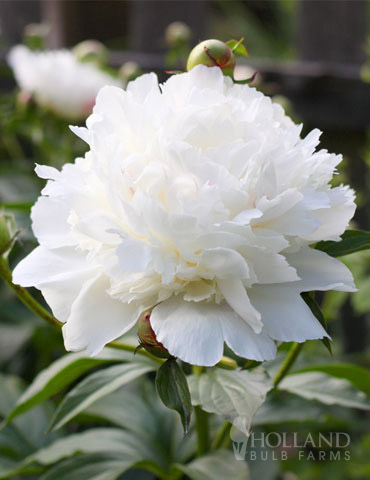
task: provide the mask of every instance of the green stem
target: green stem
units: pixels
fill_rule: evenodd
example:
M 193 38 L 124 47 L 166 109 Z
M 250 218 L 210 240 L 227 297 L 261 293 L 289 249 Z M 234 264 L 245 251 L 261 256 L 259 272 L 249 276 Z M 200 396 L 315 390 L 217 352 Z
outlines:
M 215 437 L 212 443 L 212 447 L 211 448 L 215 450 L 218 449 L 223 448 L 227 448 L 229 444 L 230 438 L 230 432 L 232 425 L 229 421 L 227 421 L 222 424 Z
M 13 284 L 12 279 L 12 274 L 7 262 L 4 258 L 0 258 L 0 276 L 4 281 L 16 294 L 21 301 L 33 312 L 48 323 L 53 326 L 61 327 L 62 323 L 60 322 L 52 315 L 24 288 L 18 285 Z
M 194 406 L 195 418 L 195 424 L 197 435 L 197 456 L 201 456 L 207 453 L 209 448 L 209 430 L 208 413 L 202 410 L 200 406 Z
M 274 386 L 277 387 L 278 385 L 282 380 L 291 368 L 303 347 L 304 343 L 295 343 L 297 342 L 293 343 L 289 351 L 278 372 L 274 379 Z
M 144 356 L 151 359 L 155 362 L 159 364 L 163 364 L 165 360 L 154 356 L 152 355 L 144 349 L 137 350 L 137 346 L 123 343 L 115 341 L 113 341 L 105 345 L 111 348 L 128 351 L 128 352 L 132 352 L 138 355 Z
M 197 456 L 201 456 L 208 452 L 210 440 L 209 439 L 209 430 L 208 413 L 203 410 L 200 406 L 194 406 L 195 420 L 195 427 L 197 435 Z M 193 373 L 200 376 L 205 367 L 198 366 L 193 366 Z

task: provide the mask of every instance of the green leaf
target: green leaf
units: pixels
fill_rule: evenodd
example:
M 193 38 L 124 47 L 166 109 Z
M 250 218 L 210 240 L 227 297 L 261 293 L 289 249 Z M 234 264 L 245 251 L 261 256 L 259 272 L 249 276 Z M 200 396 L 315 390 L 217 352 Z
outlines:
M 178 420 L 178 414 L 174 411 L 167 408 L 163 404 L 149 379 L 145 379 L 140 385 L 141 396 L 137 391 L 129 391 L 124 387 L 100 399 L 83 412 L 84 416 L 88 415 L 90 420 L 94 422 L 102 420 L 132 431 L 136 437 L 141 438 L 145 442 L 149 442 L 152 457 L 158 464 L 163 465 L 173 461 L 184 463 L 193 456 L 195 449 L 195 432 L 191 431 L 184 438 L 182 425 Z
M 237 40 L 233 39 L 226 42 L 226 43 L 233 53 L 240 56 L 248 56 L 248 53 L 246 48 L 243 44 L 244 38 Z
M 354 388 L 349 381 L 339 378 L 335 378 L 324 373 L 318 372 L 306 372 L 302 373 L 294 373 L 287 376 L 281 381 L 278 387 L 279 390 L 284 390 L 304 398 L 311 400 L 317 400 L 328 405 L 338 405 L 346 407 L 370 410 L 370 402 L 364 393 Z
M 263 404 L 267 393 L 273 386 L 271 379 L 267 377 L 266 373 L 260 366 L 252 371 L 240 370 L 224 370 L 216 368 L 202 374 L 189 376 L 189 384 L 193 405 L 200 405 L 205 411 L 227 417 L 231 422 L 237 417 L 242 417 L 248 429 L 257 410 Z
M 179 366 L 174 358 L 169 358 L 159 369 L 156 376 L 156 386 L 159 396 L 164 404 L 167 407 L 178 412 L 181 418 L 185 434 L 188 432 L 189 428 L 192 409 L 190 393 L 186 378 L 180 366 Z
M 78 454 L 105 454 L 114 455 L 118 459 L 127 462 L 131 465 L 135 463 L 148 461 L 148 459 L 152 459 L 151 446 L 136 437 L 131 433 L 115 428 L 94 428 L 85 432 L 74 434 L 57 440 L 50 445 L 29 456 L 23 461 L 3 472 L 0 471 L 0 479 L 12 477 L 17 474 L 21 474 L 33 470 L 38 471 L 43 467 L 51 465 L 71 456 Z M 154 466 L 155 462 L 151 461 Z
M 127 460 L 123 460 L 116 456 L 109 454 L 95 454 L 93 455 L 81 455 L 69 458 L 60 463 L 48 470 L 45 474 L 40 477 L 40 480 L 81 480 L 85 479 L 92 480 L 116 480 L 120 475 L 133 466 L 134 462 Z
M 337 257 L 368 249 L 370 248 L 370 232 L 351 230 L 347 230 L 341 237 L 341 241 L 337 242 L 331 241 L 323 241 L 316 244 L 315 248 L 324 252 L 330 255 L 330 256 Z
M 308 292 L 302 292 L 301 296 L 310 309 L 313 314 L 323 327 L 327 332 L 327 323 L 325 318 L 318 303 L 316 301 Z M 331 344 L 329 338 L 325 337 L 324 337 L 321 341 L 327 349 L 329 352 L 331 356 L 332 354 Z
M 133 461 L 142 461 L 150 457 L 150 453 L 142 441 L 135 437 L 132 433 L 116 428 L 94 428 L 84 432 L 73 434 L 57 440 L 50 445 L 40 450 L 26 459 L 26 462 L 36 462 L 42 465 L 50 465 L 77 453 L 111 453 L 119 455 L 121 459 Z
M 217 450 L 217 451 L 197 459 L 186 465 L 176 465 L 176 467 L 192 480 L 209 480 L 222 479 L 243 480 L 247 480 L 250 478 L 248 466 L 246 462 L 237 460 L 232 452 L 227 450 Z
M 141 360 L 137 359 L 133 362 L 125 364 L 112 366 L 102 370 L 97 371 L 86 378 L 70 391 L 65 397 L 59 406 L 53 418 L 49 428 L 58 429 L 82 411 L 99 399 L 123 386 L 155 368 L 154 364 L 149 360 L 143 357 Z
M 56 361 L 38 375 L 32 383 L 18 400 L 15 406 L 7 417 L 4 423 L 7 423 L 19 415 L 25 412 L 37 404 L 42 402 L 61 390 L 87 371 L 92 368 L 109 362 L 126 361 L 132 359 L 133 355 L 127 352 L 110 348 L 106 348 L 96 357 L 89 357 L 84 353 L 74 353 L 66 355 Z
M 293 373 L 315 372 L 313 371 L 324 373 L 334 377 L 346 379 L 354 385 L 358 389 L 369 395 L 370 395 L 370 372 L 366 369 L 362 367 L 352 364 L 330 364 L 326 365 L 315 365 L 303 368 Z
M 49 404 L 38 405 L 32 413 L 30 412 L 21 417 L 16 419 L 0 431 L 0 451 L 3 449 L 12 451 L 14 457 L 25 456 L 37 449 L 46 441 L 50 441 L 50 436 L 48 439 L 44 433 L 48 423 L 51 413 Z M 10 411 L 14 404 L 21 394 L 24 388 L 23 383 L 20 379 L 14 376 L 10 376 L 0 375 L 1 394 L 0 397 L 0 416 L 5 417 Z

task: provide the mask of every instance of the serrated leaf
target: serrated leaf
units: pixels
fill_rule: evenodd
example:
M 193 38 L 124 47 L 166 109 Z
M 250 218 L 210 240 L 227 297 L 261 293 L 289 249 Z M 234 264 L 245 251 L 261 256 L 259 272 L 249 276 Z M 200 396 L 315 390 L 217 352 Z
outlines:
M 156 386 L 158 394 L 165 406 L 173 410 L 177 411 L 180 415 L 185 434 L 188 432 L 190 423 L 192 409 L 190 393 L 186 377 L 174 358 L 169 358 L 158 370 L 156 377 Z
M 330 364 L 326 365 L 313 365 L 308 367 L 302 368 L 293 373 L 316 372 L 321 372 L 337 378 L 347 379 L 350 382 L 358 389 L 369 395 L 370 395 L 370 372 L 366 369 L 357 365 L 351 364 Z
M 96 401 L 101 398 L 116 390 L 122 386 L 149 372 L 155 368 L 153 364 L 146 361 L 137 360 L 135 362 L 109 367 L 91 374 L 70 391 L 64 398 L 57 410 L 52 420 L 49 428 L 58 429 Z
M 227 450 L 218 450 L 210 454 L 201 457 L 193 461 L 186 465 L 176 465 L 176 467 L 192 480 L 209 480 L 222 479 L 243 480 L 247 480 L 250 478 L 248 466 L 246 462 L 237 460 L 232 452 Z
M 252 371 L 242 370 L 229 371 L 216 368 L 200 375 L 192 375 L 189 379 L 189 384 L 193 405 L 200 405 L 205 411 L 225 416 L 231 422 L 237 417 L 242 417 L 247 429 L 249 429 L 254 415 L 258 409 L 264 402 L 267 393 L 273 386 L 271 379 L 267 377 L 266 371 L 259 367 Z
M 317 243 L 315 248 L 324 252 L 328 254 L 333 257 L 337 257 L 346 255 L 370 248 L 370 234 L 369 232 L 353 230 L 347 230 L 341 237 L 341 241 L 337 242 L 331 241 L 322 241 Z
M 227 42 L 226 43 L 233 53 L 240 56 L 248 56 L 248 53 L 246 48 L 243 44 L 244 38 L 243 38 L 239 40 L 232 39 Z
M 47 368 L 37 375 L 32 383 L 18 400 L 15 406 L 6 418 L 5 424 L 28 410 L 37 404 L 42 402 L 49 398 L 71 383 L 83 374 L 92 368 L 105 363 L 122 361 L 126 361 L 132 359 L 133 355 L 128 352 L 109 348 L 105 348 L 97 357 L 89 357 L 84 353 L 72 353 L 64 356 L 53 363 Z
M 350 382 L 341 378 L 336 378 L 320 372 L 305 372 L 303 373 L 294 373 L 287 376 L 281 381 L 278 387 L 279 390 L 284 390 L 304 398 L 311 400 L 317 400 L 328 405 L 338 405 L 346 407 L 370 410 L 370 402 L 364 393 L 354 388 Z
M 301 295 L 303 299 L 310 309 L 313 314 L 323 327 L 327 332 L 327 323 L 325 318 L 318 303 L 316 301 L 308 292 L 302 292 Z M 331 346 L 330 339 L 326 337 L 324 337 L 321 341 L 327 349 L 329 351 L 330 355 L 332 355 L 332 351 Z

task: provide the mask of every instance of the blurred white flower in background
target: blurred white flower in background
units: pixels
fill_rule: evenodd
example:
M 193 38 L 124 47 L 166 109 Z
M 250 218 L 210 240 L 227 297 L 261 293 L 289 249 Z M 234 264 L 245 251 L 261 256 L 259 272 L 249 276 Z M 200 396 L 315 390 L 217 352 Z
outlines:
M 40 244 L 14 271 L 14 283 L 39 288 L 58 319 L 66 323 L 62 329 L 67 350 L 86 349 L 94 355 L 107 343 L 130 329 L 144 310 L 153 308 L 150 321 L 158 340 L 174 355 L 191 364 L 212 365 L 220 361 L 225 343 L 239 356 L 260 361 L 274 358 L 277 341 L 302 341 L 324 337 L 326 333 L 300 296 L 300 292 L 331 289 L 355 291 L 351 273 L 341 262 L 308 246 L 320 240 L 339 240 L 355 210 L 353 191 L 343 185 L 332 189 L 329 183 L 341 156 L 318 150 L 320 131 L 314 130 L 305 139 L 300 138 L 301 126 L 296 125 L 268 97 L 246 85 L 234 85 L 217 67 L 211 68 L 199 65 L 188 73 L 173 76 L 159 88 L 155 74 L 143 75 L 129 85 L 126 91 L 113 87 L 102 88 L 93 113 L 87 120 L 87 128 L 73 128 L 91 147 L 86 156 L 64 166 L 61 172 L 51 167 L 37 166 L 38 176 L 49 180 L 32 211 L 33 230 Z
M 65 119 L 78 121 L 85 118 L 90 114 L 95 103 L 95 99 L 99 90 L 105 85 L 121 86 L 120 80 L 102 71 L 93 63 L 81 63 L 71 51 L 67 50 L 33 51 L 22 45 L 12 48 L 8 57 L 8 62 L 13 70 L 17 83 L 22 90 L 32 94 L 37 103 Z

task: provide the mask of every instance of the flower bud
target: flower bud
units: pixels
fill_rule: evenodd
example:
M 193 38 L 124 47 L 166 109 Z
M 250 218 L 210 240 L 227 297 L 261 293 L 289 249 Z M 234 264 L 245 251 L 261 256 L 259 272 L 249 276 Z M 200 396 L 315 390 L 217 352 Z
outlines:
M 136 62 L 130 61 L 128 61 L 122 65 L 119 71 L 119 74 L 122 81 L 126 84 L 134 80 L 139 76 L 143 73 L 142 72 L 139 66 Z
M 191 52 L 188 58 L 187 65 L 187 71 L 189 71 L 197 65 L 202 64 L 210 67 L 215 66 L 220 67 L 224 74 L 232 77 L 235 65 L 235 57 L 231 49 L 223 42 L 215 39 L 211 39 L 199 43 Z
M 191 40 L 192 35 L 191 30 L 185 22 L 175 21 L 168 25 L 165 31 L 165 38 L 166 42 L 169 47 L 175 47 L 186 44 Z
M 79 62 L 91 62 L 95 63 L 99 65 L 106 64 L 109 56 L 107 48 L 100 42 L 95 40 L 86 40 L 78 44 L 73 48 L 73 52 Z
M 157 341 L 156 336 L 151 326 L 150 321 L 150 312 L 145 312 L 140 316 L 138 323 L 138 335 L 140 340 L 140 344 L 147 351 L 153 355 L 160 358 L 168 358 L 171 356 L 163 344 Z
M 24 43 L 32 50 L 43 50 L 45 47 L 45 42 L 51 30 L 50 25 L 43 23 L 33 23 L 25 26 L 23 34 L 24 39 Z
M 3 216 L 0 216 L 0 255 L 4 254 L 8 249 L 11 241 L 11 236 L 9 230 L 8 224 Z

